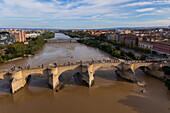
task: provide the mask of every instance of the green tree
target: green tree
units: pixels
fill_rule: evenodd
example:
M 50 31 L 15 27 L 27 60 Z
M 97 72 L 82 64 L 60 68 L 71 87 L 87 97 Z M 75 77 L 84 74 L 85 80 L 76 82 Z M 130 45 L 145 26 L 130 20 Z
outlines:
M 157 52 L 156 51 L 152 51 L 152 54 L 157 55 Z
M 135 57 L 133 53 L 131 52 L 127 52 L 126 55 L 133 59 L 135 59 Z
M 147 56 L 145 55 L 141 55 L 139 59 L 142 60 L 146 60 Z
M 4 63 L 4 62 L 3 58 L 0 58 L 0 63 Z

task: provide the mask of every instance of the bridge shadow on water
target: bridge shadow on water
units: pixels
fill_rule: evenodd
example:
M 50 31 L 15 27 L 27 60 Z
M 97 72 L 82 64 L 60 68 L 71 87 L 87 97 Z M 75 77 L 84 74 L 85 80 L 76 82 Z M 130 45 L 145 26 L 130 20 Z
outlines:
M 94 76 L 95 78 L 95 83 L 101 83 L 99 82 L 103 83 L 102 82 L 104 83 L 116 81 L 125 82 L 130 82 L 127 80 L 122 78 L 116 74 L 116 68 L 112 67 L 113 68 L 101 68 L 95 72 Z M 126 70 L 126 72 L 124 72 L 125 76 L 127 75 L 127 76 L 131 75 L 129 76 L 133 76 L 135 77 L 137 81 L 142 82 L 146 83 L 145 82 L 146 79 L 148 76 L 150 76 L 145 73 L 144 72 L 144 71 L 139 68 L 135 71 L 135 73 L 133 73 L 133 71 L 130 69 Z
M 6 95 L 11 94 L 10 91 L 10 82 L 5 80 L 0 79 L 0 97 Z
M 105 84 L 109 84 L 114 82 L 115 81 L 120 81 L 125 82 L 125 80 L 118 76 L 117 75 L 115 71 L 117 70 L 114 68 L 101 68 L 95 72 L 94 77 L 95 85 L 101 84 L 100 85 L 102 84 L 100 83 Z M 59 79 L 60 83 L 62 83 L 68 85 L 75 85 L 84 86 L 84 84 L 80 82 L 79 78 L 76 75 L 77 71 L 73 70 L 69 70 L 64 72 L 60 75 Z
M 34 87 L 47 88 L 48 88 L 48 80 L 45 76 L 45 78 L 38 78 L 30 79 L 29 83 L 28 81 L 28 86 Z
M 73 70 L 70 70 L 63 72 L 60 76 L 59 78 L 60 84 L 73 85 L 82 85 L 82 83 L 81 83 L 76 75 L 77 71 Z
M 29 76 L 27 80 L 28 88 L 32 89 L 33 88 L 48 88 L 48 80 L 47 76 L 45 76 L 41 74 L 31 74 L 33 75 Z
M 102 78 L 102 79 L 110 80 L 110 81 L 117 81 L 117 76 L 115 72 L 115 70 L 105 70 L 105 69 L 101 69 L 95 72 L 94 76 L 95 78 Z M 96 80 L 96 79 L 95 80 Z
M 101 68 L 96 71 L 94 75 L 94 81 L 95 81 L 94 85 L 97 86 L 108 86 L 116 84 L 116 81 L 124 82 L 128 82 L 116 74 L 116 68 L 112 67 L 113 68 Z

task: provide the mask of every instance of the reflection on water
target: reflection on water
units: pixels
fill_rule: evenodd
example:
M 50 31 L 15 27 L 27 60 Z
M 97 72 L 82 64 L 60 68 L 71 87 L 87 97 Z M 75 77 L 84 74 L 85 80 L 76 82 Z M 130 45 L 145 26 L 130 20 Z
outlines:
M 146 83 L 146 87 L 140 87 L 136 84 L 130 83 L 124 81 L 115 74 L 115 68 L 104 68 L 99 70 L 95 74 L 95 85 L 91 88 L 86 87 L 79 84 L 73 76 L 75 72 L 73 71 L 67 71 L 61 74 L 60 82 L 62 82 L 67 85 L 62 91 L 56 92 L 48 88 L 48 81 L 46 77 L 39 76 L 37 75 L 32 77 L 27 85 L 21 90 L 14 94 L 9 94 L 9 90 L 10 84 L 6 81 L 0 80 L 0 113 L 48 113 L 46 112 L 53 113 L 91 113 L 154 113 L 170 113 L 170 97 L 169 92 L 162 82 L 146 75 L 140 70 L 136 71 L 140 76 Z M 60 63 L 69 61 L 73 62 L 82 59 L 82 60 L 101 59 L 110 59 L 111 57 L 107 54 L 95 48 L 88 47 L 84 45 L 75 43 L 76 44 L 64 43 L 66 44 L 47 43 L 41 51 L 34 56 L 17 61 L 9 62 L 6 64 L 2 64 L 0 69 L 7 68 L 14 64 L 24 66 L 29 62 L 32 66 L 42 64 L 47 64 L 55 62 Z M 143 89 L 146 89 L 146 93 L 139 92 Z M 71 54 L 72 58 L 67 55 Z M 7 94 L 4 98 L 3 96 Z

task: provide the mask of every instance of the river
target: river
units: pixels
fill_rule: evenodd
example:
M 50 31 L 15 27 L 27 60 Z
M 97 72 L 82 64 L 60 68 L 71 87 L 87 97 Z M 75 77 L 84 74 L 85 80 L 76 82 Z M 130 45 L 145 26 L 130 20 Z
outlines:
M 76 81 L 73 76 L 75 72 L 73 71 L 67 71 L 62 74 L 61 81 L 67 85 L 60 92 L 56 92 L 48 88 L 47 79 L 48 78 L 44 77 L 36 76 L 30 79 L 29 83 L 22 89 L 16 93 L 11 95 L 9 92 L 9 88 L 10 86 L 8 82 L 0 79 L 0 113 L 48 113 L 99 113 L 170 113 L 170 92 L 164 85 L 164 83 L 143 73 L 140 69 L 137 73 L 146 83 L 146 87 L 140 87 L 136 84 L 130 83 L 121 79 L 117 76 L 115 72 L 115 68 L 103 68 L 95 73 L 95 85 L 91 88 L 86 87 L 82 85 Z M 9 68 L 13 65 L 20 66 L 26 66 L 28 63 L 32 66 L 40 65 L 42 64 L 57 63 L 72 62 L 82 60 L 93 60 L 111 59 L 112 57 L 96 48 L 88 47 L 84 45 L 77 43 L 46 43 L 44 47 L 34 56 L 15 61 L 10 62 L 0 65 L 0 69 L 4 69 Z M 146 93 L 141 93 L 142 88 L 146 90 Z

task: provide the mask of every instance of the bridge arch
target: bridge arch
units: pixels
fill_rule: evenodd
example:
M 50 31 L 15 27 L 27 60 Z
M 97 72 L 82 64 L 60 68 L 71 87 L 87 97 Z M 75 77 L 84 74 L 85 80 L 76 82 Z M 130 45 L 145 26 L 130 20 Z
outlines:
M 144 67 L 151 71 L 153 66 L 153 63 L 132 63 L 134 64 L 130 64 L 130 68 L 135 75 L 135 71 L 141 67 Z
M 95 63 L 97 64 L 93 64 L 88 67 L 88 72 L 89 82 L 88 83 L 90 88 L 94 83 L 94 75 L 96 72 L 97 71 L 102 68 L 112 67 L 116 67 L 122 63 Z
M 39 74 L 43 74 L 43 70 L 45 69 L 36 69 L 32 70 L 20 70 L 12 71 L 5 73 L 1 73 L 1 77 L 0 75 L 1 79 L 3 79 L 9 81 L 11 86 L 10 85 L 11 93 L 17 92 L 16 91 L 18 90 L 23 87 L 24 87 L 27 82 L 29 76 L 31 76 L 31 74 L 36 74 L 34 73 Z
M 162 69 L 165 75 L 169 75 L 170 71 L 170 66 L 166 65 L 167 66 L 163 66 Z
M 72 82 L 71 80 L 76 77 L 80 77 L 81 73 L 81 66 L 74 66 L 76 67 L 65 69 L 63 69 L 59 68 L 59 73 L 58 77 L 59 83 L 60 85 L 61 82 L 65 84 L 73 84 L 73 80 Z M 70 81 L 68 81 L 68 78 L 70 78 Z M 75 75 L 77 76 L 74 76 Z
M 112 67 L 116 67 L 122 63 L 101 63 L 99 64 L 92 64 L 93 66 L 93 73 L 94 73 L 98 70 L 102 68 Z
M 81 73 L 81 72 L 76 69 L 74 70 L 67 70 L 60 74 L 59 78 L 58 76 L 59 82 L 59 86 L 65 85 L 65 84 L 69 85 L 73 85 L 78 84 L 76 85 L 81 85 L 80 81 Z
M 54 89 L 58 86 L 60 82 L 59 78 L 62 74 L 63 73 L 66 71 L 73 70 L 76 72 L 80 72 L 79 73 L 81 72 L 81 68 L 80 65 L 74 65 L 70 66 L 67 66 L 57 67 L 53 69 L 48 69 L 48 73 L 49 85 L 52 89 Z

